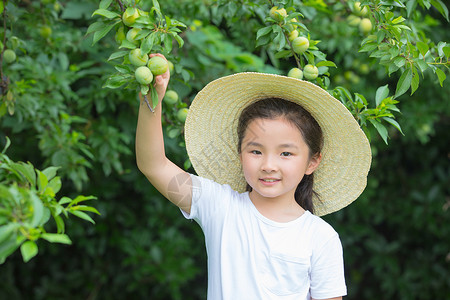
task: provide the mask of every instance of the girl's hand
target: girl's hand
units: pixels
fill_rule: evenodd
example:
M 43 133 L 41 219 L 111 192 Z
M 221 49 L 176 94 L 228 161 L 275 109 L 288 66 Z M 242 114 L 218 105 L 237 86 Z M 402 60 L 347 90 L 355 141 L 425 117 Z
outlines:
M 170 74 L 169 67 L 166 72 L 164 74 L 156 76 L 155 78 L 155 82 L 154 86 L 158 94 L 159 101 L 160 103 L 165 94 L 170 78 Z M 163 58 L 167 61 L 167 60 L 162 54 L 158 53 L 152 53 L 154 54 L 150 54 L 150 58 L 155 56 L 159 56 Z

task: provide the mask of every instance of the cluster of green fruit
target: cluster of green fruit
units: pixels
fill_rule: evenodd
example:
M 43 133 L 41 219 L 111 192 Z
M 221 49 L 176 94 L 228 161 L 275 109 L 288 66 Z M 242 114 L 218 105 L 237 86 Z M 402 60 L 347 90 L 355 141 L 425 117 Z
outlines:
M 179 96 L 177 92 L 173 90 L 167 90 L 163 99 L 163 101 L 167 104 L 172 106 L 178 103 L 179 99 Z M 176 114 L 178 120 L 182 122 L 185 122 L 189 109 L 185 107 L 179 109 Z
M 122 21 L 125 26 L 120 26 L 116 33 L 115 39 L 120 45 L 125 40 L 137 47 L 129 51 L 128 56 L 129 63 L 136 68 L 134 73 L 136 81 L 141 85 L 146 86 L 151 84 L 156 76 L 164 74 L 168 70 L 172 75 L 174 68 L 174 64 L 160 56 L 150 56 L 141 49 L 142 43 L 141 33 L 143 29 L 137 27 L 133 27 L 140 16 L 145 16 L 147 13 L 135 7 L 128 7 L 122 15 Z M 167 90 L 163 100 L 167 105 L 174 106 L 179 102 L 179 96 L 177 92 L 173 90 Z M 188 109 L 184 107 L 178 110 L 176 114 L 178 120 L 182 122 L 186 120 Z M 130 26 L 129 30 L 125 34 L 125 28 Z
M 371 20 L 367 17 L 367 15 L 369 11 L 367 6 L 365 6 L 361 7 L 361 3 L 359 1 L 355 1 L 352 7 L 352 11 L 353 13 L 349 16 L 348 16 L 347 20 L 350 26 L 358 27 L 358 28 L 361 33 L 365 35 L 369 34 L 372 30 L 372 24 Z
M 120 45 L 125 39 L 132 44 L 138 47 L 129 51 L 128 60 L 135 68 L 135 77 L 137 82 L 142 85 L 149 85 L 153 81 L 155 76 L 162 75 L 169 69 L 169 62 L 163 58 L 158 56 L 154 56 L 150 58 L 148 54 L 141 50 L 140 39 L 139 33 L 143 30 L 140 28 L 132 27 L 135 24 L 137 18 L 149 14 L 139 9 L 134 7 L 128 7 L 122 15 L 122 21 L 124 25 L 117 30 L 115 38 Z M 125 33 L 125 26 L 131 27 L 126 34 Z
M 303 69 L 303 71 L 300 69 L 295 67 L 290 70 L 287 75 L 289 77 L 300 79 L 304 78 L 308 80 L 313 80 L 317 78 L 319 74 L 319 71 L 317 67 L 311 64 L 307 64 Z
M 310 47 L 310 40 L 304 36 L 300 36 L 300 32 L 299 32 L 296 18 L 291 18 L 285 28 L 290 32 L 287 37 L 291 44 L 293 50 L 296 54 L 300 55 L 305 53 Z M 288 76 L 293 78 L 302 79 L 313 80 L 317 78 L 319 74 L 319 71 L 317 67 L 311 64 L 306 64 L 302 70 L 299 68 L 293 68 L 288 72 Z M 275 6 L 271 8 L 269 13 L 270 17 L 279 22 L 285 22 L 287 15 L 287 11 L 283 8 L 279 8 Z

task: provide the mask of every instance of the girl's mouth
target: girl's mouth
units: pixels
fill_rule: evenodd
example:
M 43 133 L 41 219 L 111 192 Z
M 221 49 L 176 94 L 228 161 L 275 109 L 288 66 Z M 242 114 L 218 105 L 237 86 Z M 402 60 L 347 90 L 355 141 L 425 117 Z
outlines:
M 280 181 L 280 179 L 272 178 L 261 178 L 263 179 L 259 179 L 262 184 L 267 185 L 274 185 L 276 183 Z

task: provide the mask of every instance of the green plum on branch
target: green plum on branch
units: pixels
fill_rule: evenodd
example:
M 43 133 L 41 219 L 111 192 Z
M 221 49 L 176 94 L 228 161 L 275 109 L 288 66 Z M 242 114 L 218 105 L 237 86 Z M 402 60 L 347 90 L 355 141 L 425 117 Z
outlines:
M 152 0 L 153 5 L 149 11 L 142 10 L 139 6 L 139 1 L 133 1 L 132 6 L 130 1 L 101 1 L 98 9 L 94 11 L 93 16 L 99 16 L 103 18 L 89 26 L 87 34 L 93 33 L 93 44 L 105 37 L 110 30 L 115 30 L 115 39 L 118 45 L 118 50 L 110 55 L 109 60 L 114 60 L 118 62 L 115 66 L 117 72 L 111 75 L 107 80 L 103 87 L 118 88 L 123 87 L 140 91 L 151 110 L 155 108 L 158 102 L 157 95 L 153 86 L 156 76 L 164 74 L 168 70 L 174 71 L 173 64 L 168 62 L 165 58 L 158 56 L 149 57 L 150 53 L 161 53 L 165 56 L 169 56 L 172 51 L 174 39 L 181 48 L 185 41 L 178 35 L 181 31 L 178 27 L 187 27 L 183 23 L 164 15 L 157 0 Z M 150 92 L 152 105 L 148 103 L 147 96 Z

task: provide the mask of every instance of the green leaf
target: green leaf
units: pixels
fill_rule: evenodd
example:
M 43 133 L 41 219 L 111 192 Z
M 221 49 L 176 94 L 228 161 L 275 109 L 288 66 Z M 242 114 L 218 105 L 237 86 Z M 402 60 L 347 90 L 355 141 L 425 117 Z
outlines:
M 43 192 L 47 186 L 48 184 L 48 179 L 46 175 L 42 172 L 38 170 L 36 170 L 36 172 L 38 176 L 38 181 L 37 183 L 39 192 Z
M 57 174 L 57 170 L 61 168 L 60 167 L 50 166 L 52 167 L 48 167 L 41 172 L 47 177 L 48 181 L 49 180 L 53 179 L 56 175 Z
M 330 67 L 335 67 L 337 68 L 336 64 L 334 62 L 330 61 L 321 61 L 317 63 L 316 66 L 317 67 L 325 66 Z
M 387 130 L 384 125 L 383 125 L 379 122 L 378 121 L 373 119 L 368 119 L 375 128 L 379 134 L 382 138 L 385 143 L 388 144 L 387 140 L 388 136 L 388 134 Z
M 6 142 L 5 146 L 2 151 L 1 154 L 4 154 L 11 144 L 11 142 L 8 136 L 6 136 Z
M 126 65 L 116 65 L 115 68 L 119 73 L 126 74 L 133 74 L 134 71 L 132 70 L 130 66 Z
M 151 89 L 151 96 L 152 104 L 152 108 L 155 109 L 159 101 L 158 96 L 156 89 L 152 86 Z
M 404 66 L 406 62 L 406 61 L 405 57 L 401 56 L 397 56 L 393 61 L 394 64 L 399 68 Z
M 145 96 L 146 95 L 147 95 L 150 88 L 148 85 L 141 85 L 140 88 L 141 94 Z
M 33 212 L 33 217 L 30 224 L 33 227 L 37 227 L 43 225 L 41 221 L 43 220 L 44 214 L 44 206 L 40 198 L 36 195 L 33 192 L 29 191 L 30 199 L 32 200 Z
M 160 11 L 160 9 L 161 11 L 160 6 L 157 0 L 153 0 L 152 3 L 153 1 L 153 6 L 152 10 L 154 9 Z
M 19 162 L 17 163 L 12 163 L 11 165 L 12 169 L 13 169 L 18 172 L 34 187 L 36 184 L 36 177 L 35 170 L 32 164 L 30 163 Z
M 411 85 L 412 77 L 412 71 L 409 67 L 406 71 L 404 71 L 399 80 L 396 87 L 395 98 L 399 97 L 407 91 Z
M 182 48 L 184 44 L 184 40 L 177 34 L 175 34 L 173 35 L 175 39 L 178 43 L 179 47 Z
M 448 22 L 450 21 L 449 18 L 449 13 L 447 8 L 445 4 L 440 0 L 431 0 L 430 2 L 445 18 Z
M 280 31 L 275 37 L 273 41 L 275 45 L 278 45 L 277 50 L 280 51 L 286 44 L 286 39 L 284 34 Z
M 101 29 L 105 26 L 105 22 L 101 21 L 97 21 L 97 22 L 91 24 L 88 28 L 86 34 L 87 35 L 93 32 L 97 31 Z
M 107 9 L 111 4 L 113 0 L 101 0 L 99 6 L 99 8 L 103 9 Z
M 388 117 L 383 117 L 382 119 L 394 126 L 403 136 L 404 134 L 399 124 L 395 119 Z
M 70 210 L 69 212 L 74 215 L 80 218 L 90 222 L 93 224 L 95 224 L 95 221 L 87 214 L 81 211 L 74 210 Z
M 141 47 L 141 51 L 147 54 L 148 53 L 150 52 L 157 38 L 157 34 L 158 33 L 154 32 L 147 36 L 142 43 Z
M 99 215 L 101 215 L 99 211 L 95 208 L 90 206 L 83 205 L 80 205 L 72 207 L 73 210 L 86 211 L 95 213 Z
M 102 87 L 105 88 L 105 87 L 109 88 L 114 89 L 121 87 L 123 85 L 128 82 L 128 81 L 131 77 L 128 75 L 119 74 L 115 74 L 111 76 L 110 76 Z
M 423 59 L 418 59 L 416 60 L 415 61 L 415 65 L 418 66 L 421 71 L 422 74 L 427 68 L 428 70 L 429 66 Z
M 401 16 L 398 17 L 393 20 L 392 21 L 393 25 L 394 24 L 402 23 L 404 21 L 406 21 L 404 20 L 406 19 Z
M 419 40 L 416 44 L 417 47 L 419 51 L 422 55 L 423 56 L 425 56 L 429 49 L 429 47 L 427 43 L 420 41 Z
M 48 186 L 47 187 L 52 189 L 54 193 L 55 194 L 59 192 L 61 188 L 62 184 L 60 177 L 56 176 L 58 177 L 54 177 L 51 181 L 50 179 Z
M 56 243 L 67 244 L 69 245 L 73 243 L 72 242 L 69 237 L 65 234 L 46 233 L 45 233 L 41 235 L 41 239 L 42 238 L 52 243 Z
M 74 199 L 71 201 L 70 206 L 76 205 L 77 204 L 81 202 L 92 200 L 98 199 L 94 196 L 84 196 L 80 195 L 78 196 Z
M 444 55 L 448 58 L 450 58 L 450 46 L 446 46 L 442 49 L 444 53 Z
M 389 88 L 387 83 L 386 85 L 379 87 L 376 92 L 376 98 L 375 96 L 376 103 L 376 107 L 378 107 L 381 102 L 386 98 L 388 97 L 389 93 Z
M 411 95 L 416 91 L 419 85 L 420 80 L 419 79 L 419 75 L 416 68 L 414 66 L 413 71 L 413 75 L 411 85 Z
M 267 26 L 262 28 L 257 31 L 256 39 L 258 40 L 259 38 L 268 34 L 272 31 L 272 26 Z
M 16 250 L 25 239 L 23 236 L 20 236 L 16 239 L 10 239 L 4 242 L 0 243 L 0 264 L 4 263 L 5 259 L 14 252 L 16 251 Z
M 59 215 L 55 215 L 54 216 L 53 215 L 55 222 L 57 226 L 57 232 L 60 233 L 64 233 L 65 231 L 65 224 L 61 216 Z
M 112 60 L 128 55 L 129 51 L 118 51 L 113 53 L 112 53 L 108 59 L 108 61 Z
M 255 48 L 268 44 L 271 40 L 271 39 L 270 35 L 266 35 L 257 40 L 257 42 L 255 46 Z
M 95 10 L 91 16 L 91 17 L 95 15 L 99 15 L 107 18 L 110 19 L 117 17 L 119 17 L 120 19 L 121 16 L 115 12 L 109 11 L 110 10 L 100 8 L 100 9 Z
M 100 30 L 96 31 L 94 34 L 92 45 L 93 45 L 99 41 L 101 39 L 108 34 L 111 29 L 118 23 L 116 21 L 115 23 L 105 26 Z
M 275 58 L 283 58 L 287 57 L 292 56 L 292 51 L 290 50 L 282 50 L 284 51 L 280 51 L 275 54 Z
M 374 50 L 378 48 L 378 44 L 373 42 L 369 42 L 365 44 L 359 49 L 359 52 L 369 52 Z
M 6 225 L 0 226 L 0 244 L 2 244 L 2 243 L 10 238 L 14 231 L 20 227 L 19 223 L 7 223 Z
M 119 47 L 119 49 L 125 48 L 128 49 L 133 49 L 137 48 L 137 46 L 129 41 L 125 39 L 124 39 Z
M 23 259 L 25 263 L 29 261 L 31 259 L 38 254 L 38 248 L 35 242 L 31 241 L 27 241 L 21 245 L 20 249 Z
M 381 30 L 380 29 L 377 33 L 377 44 L 381 44 L 383 41 L 385 37 L 385 31 Z
M 441 69 L 437 68 L 436 67 L 435 71 L 440 83 L 441 87 L 443 87 L 443 83 L 446 78 L 446 75 L 445 74 Z
M 71 203 L 73 200 L 71 198 L 67 197 L 62 197 L 58 203 L 61 205 Z

